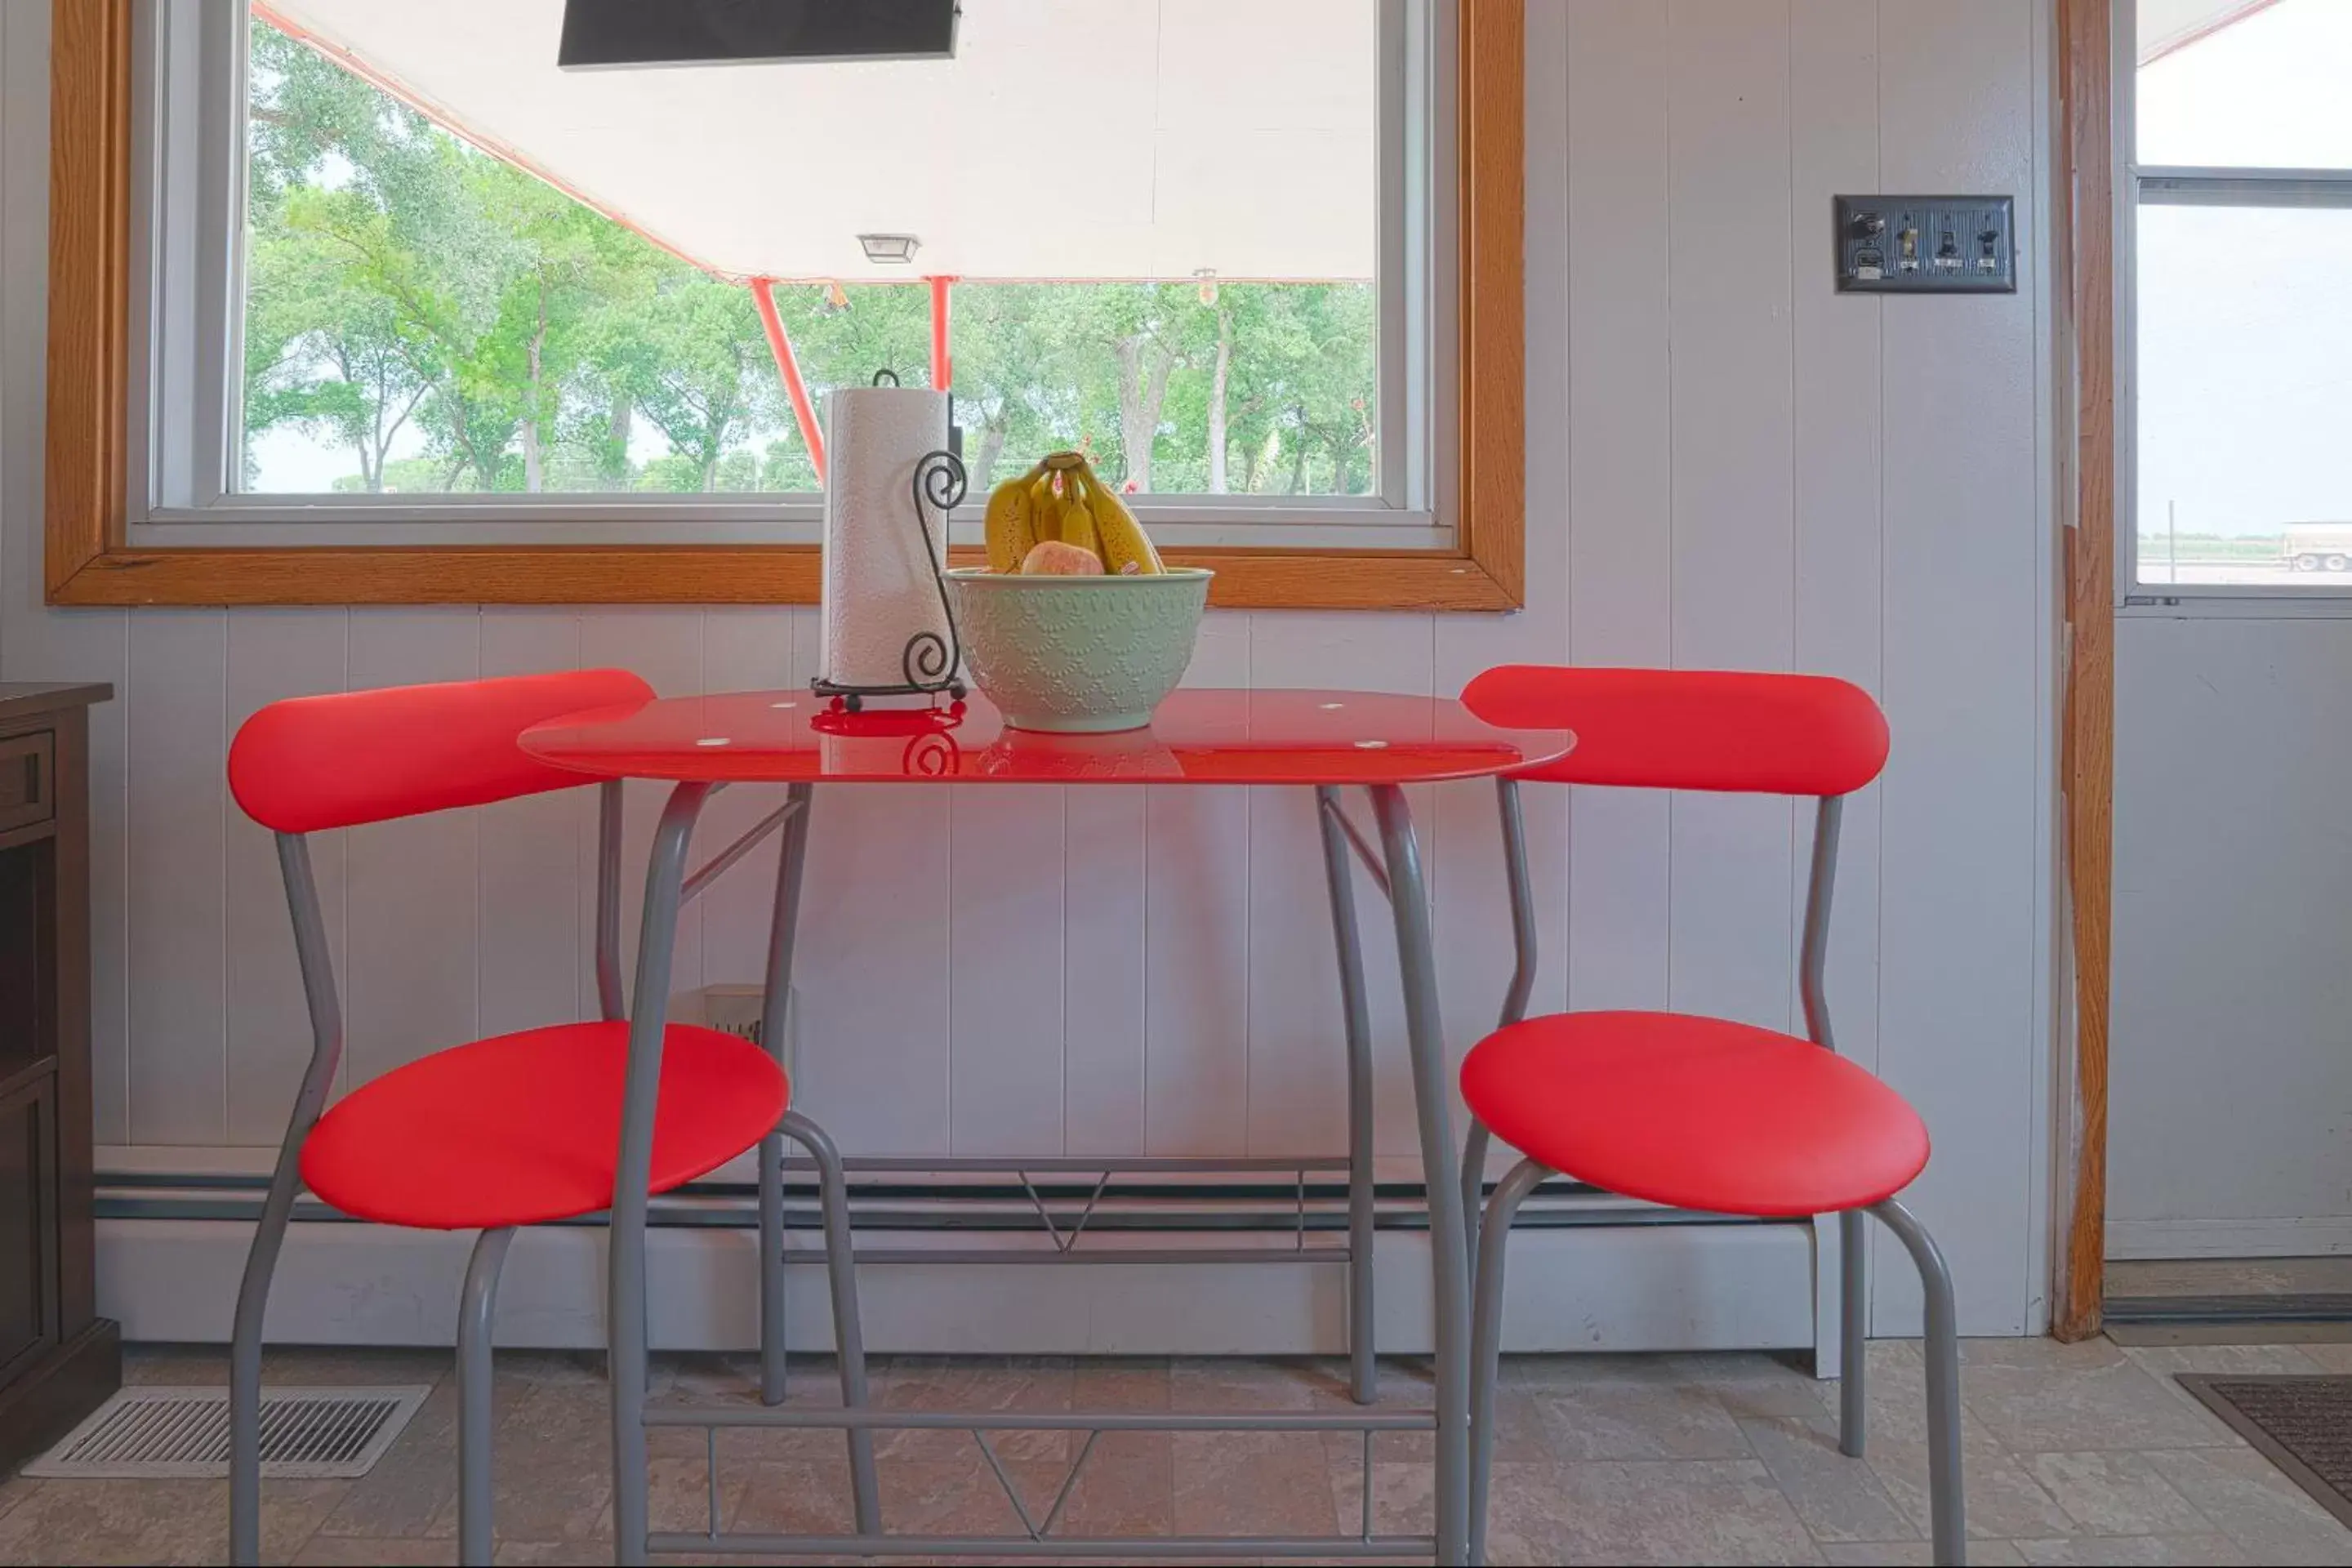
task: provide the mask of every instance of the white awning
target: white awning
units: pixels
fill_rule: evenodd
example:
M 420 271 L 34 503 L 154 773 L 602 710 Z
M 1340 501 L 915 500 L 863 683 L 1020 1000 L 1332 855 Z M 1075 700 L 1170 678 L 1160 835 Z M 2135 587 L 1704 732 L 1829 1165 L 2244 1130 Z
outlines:
M 2279 0 L 2138 0 L 2137 58 L 2144 66 L 2221 30 L 2236 22 L 2277 4 Z
M 1226 279 L 1370 279 L 1377 253 L 1379 6 L 1369 0 L 966 0 L 953 61 L 765 65 L 564 72 L 555 67 L 562 0 L 255 0 L 256 14 L 323 48 L 484 149 L 530 169 L 673 250 L 722 276 L 891 282 L 926 274 L 985 279 L 1188 279 L 1204 268 Z M 910 268 L 868 263 L 857 235 L 911 233 L 921 242 Z

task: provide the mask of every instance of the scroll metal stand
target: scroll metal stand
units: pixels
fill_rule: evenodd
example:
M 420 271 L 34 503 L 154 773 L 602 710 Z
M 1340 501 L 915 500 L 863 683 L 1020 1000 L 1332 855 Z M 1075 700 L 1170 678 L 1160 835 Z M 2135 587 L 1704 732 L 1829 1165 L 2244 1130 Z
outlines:
M 900 683 L 874 685 L 841 683 L 822 676 L 810 682 L 813 692 L 851 713 L 858 712 L 866 698 L 945 695 L 959 705 L 968 691 L 960 675 L 961 661 L 961 639 L 943 574 L 948 517 L 967 493 L 970 477 L 959 455 L 947 448 L 928 453 L 916 466 L 911 485 L 914 522 L 920 544 L 930 564 L 947 629 L 946 637 L 928 629 L 910 636 L 902 653 Z M 940 551 L 932 552 L 925 508 L 935 510 L 941 518 Z

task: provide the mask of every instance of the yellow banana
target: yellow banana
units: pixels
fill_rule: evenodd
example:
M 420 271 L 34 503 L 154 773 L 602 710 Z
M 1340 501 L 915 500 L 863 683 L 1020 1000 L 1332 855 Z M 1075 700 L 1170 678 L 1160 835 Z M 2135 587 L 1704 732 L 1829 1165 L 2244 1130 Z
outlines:
M 1054 474 L 1043 471 L 1030 489 L 1031 511 L 1035 538 L 1039 542 L 1060 539 L 1060 519 L 1064 502 L 1056 492 Z
M 984 533 L 991 571 L 1001 574 L 1017 574 L 1030 549 L 1038 542 L 1030 493 L 1037 469 L 1029 474 L 1002 482 L 992 489 L 985 516 Z
M 1061 514 L 1059 538 L 1063 542 L 1079 547 L 1100 556 L 1100 547 L 1092 510 L 1075 472 L 1065 472 L 1064 482 L 1066 491 L 1064 509 Z
M 1082 472 L 1092 496 L 1091 513 L 1097 535 L 1097 548 L 1109 574 L 1160 574 L 1165 566 L 1137 520 L 1113 489 L 1102 483 L 1088 468 Z

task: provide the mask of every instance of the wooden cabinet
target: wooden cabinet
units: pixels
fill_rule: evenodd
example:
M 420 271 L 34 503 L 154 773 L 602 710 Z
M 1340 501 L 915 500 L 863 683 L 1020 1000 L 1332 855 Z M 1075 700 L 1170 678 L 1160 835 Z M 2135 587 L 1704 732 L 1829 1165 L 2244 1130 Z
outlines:
M 120 1385 L 120 1330 L 95 1311 L 89 944 L 87 707 L 111 698 L 110 687 L 0 683 L 0 1476 L 48 1445 Z

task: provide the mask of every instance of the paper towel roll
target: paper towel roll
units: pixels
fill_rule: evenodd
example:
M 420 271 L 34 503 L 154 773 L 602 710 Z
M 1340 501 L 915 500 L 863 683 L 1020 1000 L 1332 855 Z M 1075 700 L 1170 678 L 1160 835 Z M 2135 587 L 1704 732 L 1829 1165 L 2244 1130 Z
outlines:
M 827 466 L 821 615 L 822 669 L 827 680 L 849 686 L 889 686 L 905 681 L 905 654 L 908 639 L 926 631 L 948 640 L 950 627 L 933 574 L 944 559 L 946 518 L 926 504 L 919 530 L 913 485 L 921 458 L 950 445 L 950 395 L 927 389 L 887 387 L 837 389 L 827 395 L 825 411 Z

